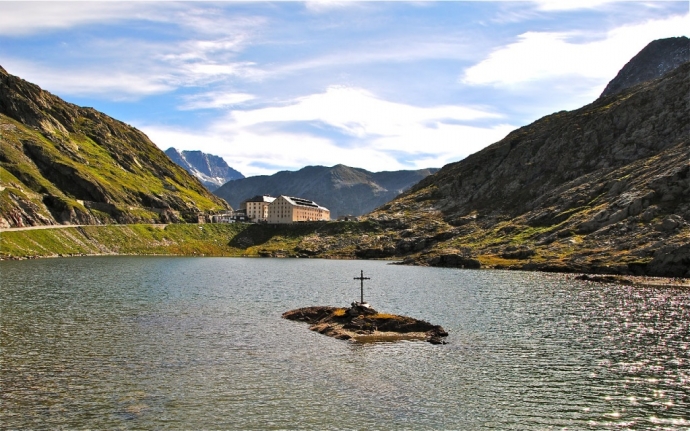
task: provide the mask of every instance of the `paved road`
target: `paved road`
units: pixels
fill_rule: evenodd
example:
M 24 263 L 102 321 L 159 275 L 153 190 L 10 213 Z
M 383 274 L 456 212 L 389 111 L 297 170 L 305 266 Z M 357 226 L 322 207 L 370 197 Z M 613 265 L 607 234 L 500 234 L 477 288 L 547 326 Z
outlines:
M 127 226 L 125 225 L 110 224 L 106 225 L 81 225 L 70 224 L 66 225 L 46 225 L 36 226 L 20 227 L 4 228 L 0 228 L 0 232 L 17 231 L 29 230 L 44 229 L 54 229 L 74 227 L 99 226 Z M 151 224 L 151 226 L 158 227 L 162 229 L 168 225 L 166 224 Z

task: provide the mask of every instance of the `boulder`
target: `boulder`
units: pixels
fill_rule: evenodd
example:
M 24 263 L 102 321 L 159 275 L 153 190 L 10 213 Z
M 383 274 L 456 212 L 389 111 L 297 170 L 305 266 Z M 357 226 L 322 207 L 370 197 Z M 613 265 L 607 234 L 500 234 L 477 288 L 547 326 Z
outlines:
M 477 269 L 481 268 L 481 263 L 476 259 L 458 254 L 441 254 L 443 255 L 436 256 L 427 261 L 430 266 L 441 267 L 465 268 L 472 269 Z

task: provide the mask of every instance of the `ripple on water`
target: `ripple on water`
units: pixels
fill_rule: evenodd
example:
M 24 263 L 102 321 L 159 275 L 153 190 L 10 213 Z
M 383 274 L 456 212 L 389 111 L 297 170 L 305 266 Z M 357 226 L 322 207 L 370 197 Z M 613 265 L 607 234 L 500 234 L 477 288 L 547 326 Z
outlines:
M 612 428 L 673 429 L 689 427 L 690 407 L 690 297 L 685 289 L 616 286 L 578 281 L 564 275 L 493 271 L 478 271 L 391 266 L 382 262 L 261 259 L 109 257 L 12 262 L 0 262 L 2 296 L 0 322 L 2 360 L 0 421 L 8 428 L 75 428 L 352 429 L 608 429 Z M 445 347 L 410 341 L 358 344 L 335 340 L 307 330 L 306 325 L 281 319 L 283 311 L 309 305 L 347 305 L 359 295 L 359 285 L 351 280 L 362 268 L 371 278 L 366 298 L 381 311 L 412 316 L 440 324 L 451 333 Z

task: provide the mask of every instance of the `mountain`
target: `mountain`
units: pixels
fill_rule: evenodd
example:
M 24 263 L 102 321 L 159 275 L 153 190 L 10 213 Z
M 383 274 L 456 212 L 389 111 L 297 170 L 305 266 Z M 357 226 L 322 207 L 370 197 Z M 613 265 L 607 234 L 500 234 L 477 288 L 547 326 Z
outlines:
M 213 192 L 235 207 L 239 207 L 240 202 L 257 195 L 269 195 L 273 196 L 286 195 L 306 198 L 314 201 L 330 210 L 332 219 L 344 215 L 358 216 L 368 212 L 392 199 L 438 169 L 407 170 L 374 173 L 361 169 L 337 165 L 332 167 L 316 166 L 308 166 L 297 171 L 282 171 L 270 176 L 256 176 L 229 182 Z
M 615 94 L 634 85 L 658 78 L 686 62 L 690 60 L 690 39 L 684 36 L 657 40 L 650 43 L 627 63 L 607 86 L 601 96 L 603 97 Z
M 315 256 L 328 249 L 355 248 L 355 255 L 364 258 L 397 257 L 409 263 L 434 266 L 507 268 L 535 270 L 690 277 L 690 103 L 690 62 L 686 62 L 659 78 L 632 86 L 573 111 L 555 113 L 514 131 L 500 141 L 458 162 L 447 165 L 386 205 L 366 216 L 366 222 L 378 230 L 352 243 L 342 238 L 332 240 L 321 238 L 298 246 Z
M 0 226 L 9 227 L 70 223 L 79 224 L 191 221 L 198 212 L 228 208 L 227 204 L 207 191 L 200 182 L 174 163 L 140 131 L 91 108 L 80 107 L 67 102 L 33 84 L 9 74 L 0 66 Z
M 204 186 L 210 191 L 214 191 L 227 182 L 232 180 L 246 178 L 241 173 L 228 166 L 224 159 L 218 156 L 204 153 L 200 151 L 180 151 L 171 147 L 164 152 L 170 157 L 173 162 L 180 166 L 199 179 Z

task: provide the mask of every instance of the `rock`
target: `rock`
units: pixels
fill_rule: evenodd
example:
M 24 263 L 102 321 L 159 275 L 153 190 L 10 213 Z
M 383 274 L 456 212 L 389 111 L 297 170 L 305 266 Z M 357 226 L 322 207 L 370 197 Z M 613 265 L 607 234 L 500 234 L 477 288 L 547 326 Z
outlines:
M 241 173 L 228 166 L 224 159 L 218 156 L 204 153 L 200 151 L 179 151 L 171 146 L 165 152 L 171 160 L 199 179 L 208 190 L 213 191 L 217 189 L 229 181 L 239 179 L 246 178 Z
M 339 339 L 357 341 L 366 340 L 397 340 L 425 340 L 434 344 L 447 344 L 441 339 L 449 335 L 441 326 L 431 324 L 425 321 L 403 316 L 379 313 L 372 308 L 355 302 L 349 309 L 325 306 L 307 307 L 285 312 L 282 317 L 289 320 L 303 321 L 311 324 L 310 330 Z
M 433 337 L 429 337 L 429 338 L 427 341 L 432 344 L 438 345 L 439 344 L 446 344 L 446 343 L 441 337 L 437 336 L 431 336 Z
M 396 250 L 394 247 L 386 246 L 381 246 L 365 247 L 359 246 L 355 251 L 355 257 L 363 259 L 381 259 L 391 257 L 396 255 Z
M 378 313 L 378 312 L 367 304 L 363 304 L 358 302 L 352 302 L 350 308 L 345 312 L 349 316 L 356 317 L 362 315 L 374 315 Z
M 643 222 L 647 223 L 652 221 L 657 215 L 660 211 L 658 207 L 654 205 L 647 208 L 640 216 L 640 220 Z
M 507 247 L 504 252 L 500 254 L 500 257 L 507 259 L 527 259 L 535 255 L 535 251 L 528 247 Z
M 316 306 L 314 307 L 306 307 L 288 311 L 282 314 L 282 318 L 290 320 L 295 320 L 313 323 L 332 315 L 339 308 L 324 306 Z
M 676 215 L 672 215 L 665 217 L 659 225 L 656 226 L 657 230 L 667 231 L 672 231 L 680 227 L 684 224 L 684 220 L 680 216 Z
M 678 277 L 690 277 L 690 243 L 685 237 L 685 243 L 672 243 L 662 245 L 659 249 L 654 252 L 652 261 L 647 266 L 647 275 Z
M 464 268 L 473 269 L 477 269 L 481 268 L 481 263 L 476 259 L 458 254 L 444 254 L 431 258 L 428 262 L 429 266 L 443 267 Z
M 690 40 L 685 36 L 656 40 L 650 43 L 624 66 L 617 75 L 607 86 L 600 96 L 604 97 L 616 94 L 636 84 L 658 78 L 686 62 L 690 60 Z
M 416 251 L 420 251 L 426 248 L 431 241 L 430 239 L 422 237 L 412 237 L 410 238 L 404 238 L 396 243 L 395 250 L 398 255 Z

